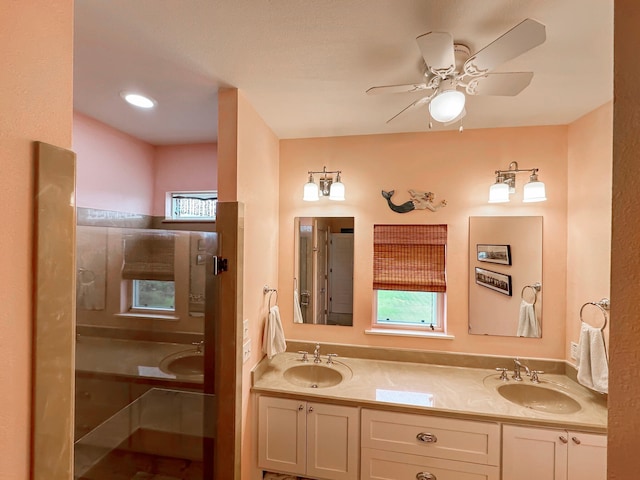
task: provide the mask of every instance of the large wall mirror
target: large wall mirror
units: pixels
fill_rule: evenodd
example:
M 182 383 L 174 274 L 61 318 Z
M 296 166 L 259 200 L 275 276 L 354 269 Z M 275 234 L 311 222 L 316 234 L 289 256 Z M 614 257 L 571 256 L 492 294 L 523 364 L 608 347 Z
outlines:
M 308 324 L 353 326 L 353 276 L 354 254 L 354 217 L 295 217 L 295 250 L 294 293 L 297 304 L 294 314 L 294 322 Z
M 526 337 L 540 338 L 542 334 L 542 300 L 544 288 L 542 284 L 542 217 L 526 216 L 506 216 L 502 217 L 470 217 L 469 222 L 469 334 Z

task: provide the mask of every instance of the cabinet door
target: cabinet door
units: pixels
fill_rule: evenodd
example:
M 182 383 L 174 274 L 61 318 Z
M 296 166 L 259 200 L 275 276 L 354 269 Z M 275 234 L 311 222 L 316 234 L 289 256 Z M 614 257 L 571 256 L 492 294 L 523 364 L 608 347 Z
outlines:
M 503 480 L 567 480 L 568 448 L 568 440 L 567 433 L 563 430 L 534 428 L 505 425 L 503 429 Z
M 295 400 L 266 397 L 259 397 L 258 440 L 259 449 L 258 460 L 259 467 L 268 470 L 280 471 L 297 474 L 304 474 L 306 469 L 306 419 L 305 402 Z
M 606 456 L 607 438 L 605 435 L 591 434 L 570 431 L 568 434 L 569 441 L 568 446 L 568 480 L 606 480 L 606 469 L 607 461 Z
M 358 408 L 314 403 L 307 403 L 307 476 L 336 480 L 356 480 L 358 476 L 359 430 Z

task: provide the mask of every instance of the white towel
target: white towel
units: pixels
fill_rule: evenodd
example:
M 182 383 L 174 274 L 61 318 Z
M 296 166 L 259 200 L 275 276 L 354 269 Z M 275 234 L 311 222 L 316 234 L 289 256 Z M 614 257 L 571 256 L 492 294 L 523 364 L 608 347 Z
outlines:
M 539 323 L 536 316 L 534 304 L 529 303 L 524 300 L 523 299 L 520 306 L 517 333 L 517 337 L 529 337 L 540 338 L 540 332 Z
M 268 357 L 270 359 L 279 353 L 286 351 L 286 344 L 278 306 L 272 306 L 267 317 L 264 330 L 262 350 Z
M 577 377 L 579 383 L 593 390 L 603 393 L 608 393 L 608 362 L 604 340 L 601 329 L 593 327 L 582 322 L 581 330 L 578 348 L 577 363 L 578 370 Z
M 303 321 L 303 317 L 299 301 L 299 297 L 297 289 L 294 289 L 294 323 L 304 323 Z

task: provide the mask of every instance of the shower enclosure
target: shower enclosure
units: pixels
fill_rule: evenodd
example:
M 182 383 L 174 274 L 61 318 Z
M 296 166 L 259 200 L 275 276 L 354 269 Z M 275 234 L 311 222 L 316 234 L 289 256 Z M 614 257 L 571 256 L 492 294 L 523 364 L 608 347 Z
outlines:
M 213 478 L 215 455 L 216 397 L 214 381 L 214 352 L 219 283 L 217 263 L 218 237 L 216 233 L 206 232 L 91 226 L 77 226 L 76 381 L 74 463 L 74 478 L 80 480 L 197 480 Z

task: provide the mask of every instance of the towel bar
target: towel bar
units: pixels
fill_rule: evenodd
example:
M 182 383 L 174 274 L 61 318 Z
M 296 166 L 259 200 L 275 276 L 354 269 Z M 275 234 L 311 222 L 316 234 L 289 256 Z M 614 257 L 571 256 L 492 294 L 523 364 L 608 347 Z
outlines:
M 270 311 L 272 306 L 271 303 L 272 298 L 274 293 L 275 293 L 275 301 L 273 306 L 277 305 L 278 296 L 278 292 L 276 288 L 271 288 L 267 285 L 263 285 L 263 294 L 265 295 L 269 293 L 268 306 L 268 311 Z
M 532 304 L 535 304 L 537 301 L 537 295 L 539 291 L 540 293 L 541 287 L 541 282 L 537 282 L 530 285 L 525 285 L 522 290 L 521 293 L 521 299 L 524 300 L 524 294 L 526 289 L 529 288 L 533 290 L 534 298 Z
M 583 312 L 584 308 L 588 305 L 592 305 L 598 307 L 603 315 L 604 321 L 603 325 L 600 328 L 601 332 L 606 326 L 608 317 L 607 312 L 610 308 L 610 301 L 608 298 L 604 298 L 597 302 L 587 302 L 583 304 L 580 310 L 579 316 L 582 323 L 589 325 L 588 323 L 584 321 L 583 316 Z

